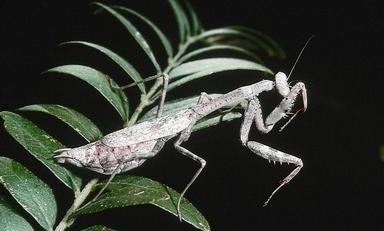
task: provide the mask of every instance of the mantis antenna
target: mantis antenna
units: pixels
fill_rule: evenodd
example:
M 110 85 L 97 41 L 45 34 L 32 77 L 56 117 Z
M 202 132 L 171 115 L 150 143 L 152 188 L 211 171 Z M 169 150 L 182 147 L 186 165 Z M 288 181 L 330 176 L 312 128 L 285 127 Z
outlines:
M 310 38 L 309 37 L 301 50 L 292 67 L 287 78 L 287 80 L 289 79 L 294 69 L 295 68 L 298 61 L 302 55 L 302 54 L 304 50 L 308 44 L 315 36 L 316 35 L 312 35 Z M 289 120 L 285 123 L 284 124 L 279 130 L 279 132 L 281 132 L 300 112 L 304 112 L 306 109 L 306 105 L 304 105 L 304 108 L 300 109 L 293 114 Z M 306 93 L 303 94 L 305 94 L 304 96 L 306 99 Z
M 287 78 L 287 80 L 289 79 L 293 71 L 296 66 L 296 65 L 298 62 L 298 61 L 300 58 L 304 50 L 308 44 L 315 36 L 316 35 L 312 35 L 306 42 L 300 52 L 294 63 L 294 64 L 291 69 Z

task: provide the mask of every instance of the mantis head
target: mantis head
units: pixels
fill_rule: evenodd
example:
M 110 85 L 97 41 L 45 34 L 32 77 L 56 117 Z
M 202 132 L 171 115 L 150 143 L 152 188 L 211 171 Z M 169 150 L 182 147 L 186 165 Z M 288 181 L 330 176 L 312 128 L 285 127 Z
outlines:
M 89 150 L 90 149 L 82 147 L 72 149 L 68 148 L 56 150 L 55 153 L 59 153 L 58 154 L 54 156 L 55 160 L 59 163 L 64 164 L 64 163 L 68 163 L 77 167 L 83 168 L 84 167 L 91 170 L 96 172 L 103 173 L 98 163 L 100 163 L 99 162 L 95 160 L 95 156 L 93 155 L 89 155 Z

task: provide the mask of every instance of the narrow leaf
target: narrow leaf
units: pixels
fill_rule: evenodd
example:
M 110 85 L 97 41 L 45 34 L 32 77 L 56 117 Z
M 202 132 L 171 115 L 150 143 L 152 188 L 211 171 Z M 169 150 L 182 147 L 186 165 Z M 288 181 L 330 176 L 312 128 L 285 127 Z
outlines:
M 141 76 L 138 72 L 130 63 L 120 56 L 114 52 L 100 45 L 88 42 L 80 41 L 69 41 L 61 44 L 78 44 L 87 46 L 95 49 L 103 53 L 104 54 L 117 64 L 125 71 L 127 75 L 131 77 L 133 81 L 137 83 L 137 85 L 142 93 L 145 94 L 146 92 L 142 77 Z
M 226 38 L 237 37 L 244 38 L 258 46 L 265 51 L 266 51 L 269 56 L 273 56 L 275 55 L 275 51 L 273 47 L 265 42 L 257 36 L 248 33 L 240 30 L 235 29 L 235 28 L 228 27 L 226 28 L 221 28 L 209 30 L 203 32 L 195 39 L 200 40 L 205 40 L 211 37 L 219 36 L 222 38 Z
M 171 79 L 183 76 L 185 76 L 175 81 L 171 82 L 168 87 L 168 91 L 172 90 L 186 83 L 199 78 L 209 76 L 215 73 L 224 71 L 235 70 L 254 70 L 272 74 L 272 71 L 264 66 L 257 63 L 246 60 L 230 58 L 208 58 L 210 59 L 205 59 L 193 61 L 182 64 L 171 71 L 169 75 Z M 157 97 L 161 93 L 157 92 L 155 96 Z
M 185 42 L 187 38 L 190 34 L 190 24 L 186 15 L 184 11 L 177 0 L 168 0 L 172 8 L 176 18 L 179 30 L 180 42 L 181 43 Z
M 283 59 L 287 56 L 286 55 L 284 51 L 280 45 L 273 39 L 269 36 L 263 33 L 252 28 L 241 26 L 232 26 L 228 28 L 231 28 L 240 31 L 245 32 L 258 37 L 264 40 L 274 49 L 273 54 L 273 55 Z
M 197 73 L 199 77 L 205 76 L 198 73 L 205 73 L 212 74 L 218 72 L 226 71 L 231 70 L 255 70 L 265 72 L 271 74 L 273 72 L 266 67 L 262 65 L 248 60 L 233 58 L 206 58 L 208 59 L 203 59 L 192 61 L 182 64 L 171 70 L 169 74 L 171 79 L 183 76 L 192 74 Z M 191 78 L 189 76 L 182 79 Z
M 242 53 L 252 58 L 258 63 L 262 63 L 261 59 L 256 55 L 252 52 L 237 46 L 229 45 L 212 45 L 212 46 L 200 48 L 192 51 L 191 52 L 186 54 L 179 59 L 178 63 L 182 63 L 194 57 L 208 52 L 220 50 L 229 50 L 236 51 L 240 53 Z
M 36 105 L 31 105 L 20 108 L 17 110 L 26 111 L 36 111 L 46 113 L 54 116 L 67 124 L 71 127 L 82 136 L 89 142 L 95 141 L 99 139 L 103 136 L 101 132 L 95 124 L 89 119 L 80 113 L 70 108 L 55 104 L 34 104 Z
M 210 127 L 215 126 L 221 123 L 222 122 L 228 122 L 242 117 L 242 114 L 238 112 L 228 112 L 228 113 L 216 115 L 204 118 L 196 123 L 193 127 L 193 131 L 201 130 Z
M 213 126 L 215 126 L 222 122 L 228 122 L 241 117 L 241 113 L 237 112 L 231 112 L 227 111 L 229 112 L 211 113 L 214 114 L 204 118 L 199 121 L 194 125 L 193 130 L 195 131 L 207 128 Z M 200 96 L 195 96 L 187 98 L 174 100 L 168 102 L 164 105 L 163 116 L 173 114 L 177 112 L 197 105 Z M 139 122 L 144 122 L 142 121 L 150 120 L 155 118 L 158 106 L 152 108 L 140 118 Z M 239 109 L 245 109 L 241 102 L 239 105 L 227 105 L 221 109 L 223 110 L 234 109 L 235 107 Z M 221 94 L 209 94 L 209 98 L 213 99 L 223 95 Z
M 100 7 L 105 10 L 118 20 L 128 31 L 134 38 L 147 55 L 153 64 L 157 71 L 157 72 L 161 72 L 161 70 L 160 66 L 155 57 L 149 45 L 143 36 L 131 22 L 123 16 L 113 9 L 101 3 L 96 2 L 94 4 Z
M 200 21 L 195 11 L 192 6 L 188 0 L 184 0 L 185 6 L 186 4 L 186 9 L 192 21 L 191 22 L 192 26 L 191 24 L 192 30 L 191 28 L 192 33 L 190 34 L 194 35 L 199 34 L 203 29 Z
M 0 224 L 1 230 L 6 231 L 34 231 L 33 227 L 29 224 L 29 222 L 20 215 L 19 214 L 17 208 L 13 205 L 7 201 L 0 194 Z
M 81 230 L 83 231 L 116 231 L 116 230 L 100 225 L 95 225 L 84 229 Z
M 164 47 L 166 52 L 167 52 L 168 57 L 173 57 L 173 49 L 170 42 L 163 32 L 150 20 L 139 13 L 138 12 L 128 8 L 120 6 L 113 6 L 112 8 L 118 9 L 129 13 L 134 15 L 139 18 L 143 21 L 156 33 Z
M 195 96 L 173 100 L 166 102 L 163 109 L 163 115 L 169 115 L 196 105 L 197 105 L 200 95 L 196 96 Z M 140 118 L 139 122 L 154 119 L 156 116 L 158 106 L 155 106 L 148 111 Z M 209 97 L 214 98 L 215 98 L 221 95 L 222 94 L 210 94 Z
M 110 208 L 123 207 L 142 204 L 152 204 L 176 216 L 178 215 L 176 205 L 180 194 L 179 194 L 174 190 L 158 182 L 146 178 L 134 176 L 117 176 L 110 184 L 108 187 L 108 192 L 101 195 L 97 201 L 90 205 L 79 211 L 79 214 L 86 214 L 98 212 Z M 181 202 L 181 211 L 183 219 L 184 220 L 197 228 L 201 230 L 210 230 L 208 223 L 199 211 L 189 202 L 184 197 Z M 105 184 L 101 183 L 94 189 L 97 190 Z
M 72 173 L 62 166 L 54 162 L 53 155 L 54 157 L 54 151 L 64 148 L 64 146 L 30 121 L 15 113 L 4 111 L 0 112 L 0 116 L 4 119 L 4 126 L 7 132 L 30 153 L 42 163 L 61 181 L 68 187 L 72 189 L 76 193 L 80 191 L 81 183 L 81 179 Z
M 87 66 L 79 65 L 63 65 L 48 70 L 45 72 L 54 72 L 66 74 L 71 75 L 80 79 L 86 82 L 92 86 L 102 94 L 110 103 L 117 111 L 120 115 L 124 122 L 128 120 L 129 109 L 128 108 L 128 100 L 123 91 L 119 89 L 117 84 L 109 77 L 103 73 L 97 70 Z
M 21 206 L 46 230 L 52 230 L 56 219 L 57 209 L 56 201 L 51 188 L 21 164 L 11 159 L 4 157 L 0 157 L 0 182 L 10 193 Z

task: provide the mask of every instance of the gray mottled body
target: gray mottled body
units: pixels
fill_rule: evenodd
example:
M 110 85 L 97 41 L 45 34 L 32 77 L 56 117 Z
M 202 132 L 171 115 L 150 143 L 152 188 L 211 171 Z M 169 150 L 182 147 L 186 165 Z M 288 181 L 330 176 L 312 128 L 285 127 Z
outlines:
M 60 162 L 66 161 L 81 167 L 85 167 L 97 172 L 104 174 L 112 174 L 120 162 L 125 162 L 117 172 L 122 173 L 139 166 L 147 159 L 146 156 L 152 156 L 158 153 L 162 149 L 154 148 L 156 144 L 163 143 L 183 131 L 203 117 L 227 105 L 239 103 L 241 100 L 256 96 L 263 91 L 269 91 L 273 89 L 274 85 L 274 81 L 264 80 L 255 84 L 239 88 L 226 94 L 221 97 L 213 99 L 207 102 L 202 102 L 190 108 L 171 115 L 164 116 L 150 121 L 145 121 L 136 125 L 116 131 L 107 135 L 100 140 L 77 148 L 70 149 L 55 157 Z
M 277 122 L 291 114 L 291 110 L 298 95 L 302 92 L 303 104 L 302 113 L 307 109 L 307 99 L 305 85 L 300 82 L 291 87 L 287 84 L 287 76 L 280 72 L 275 75 L 275 81 L 263 80 L 257 83 L 239 88 L 213 99 L 209 99 L 206 94 L 202 94 L 197 105 L 181 111 L 173 115 L 161 116 L 163 105 L 159 105 L 158 118 L 140 123 L 117 131 L 107 135 L 100 140 L 77 148 L 60 150 L 60 154 L 56 156 L 57 161 L 62 163 L 66 162 L 98 172 L 112 175 L 109 181 L 113 178 L 114 174 L 125 172 L 139 166 L 146 160 L 157 154 L 162 148 L 165 142 L 172 138 L 177 136 L 174 146 L 178 152 L 198 162 L 200 167 L 181 194 L 177 207 L 180 212 L 180 200 L 190 186 L 198 176 L 206 164 L 205 160 L 180 145 L 187 141 L 192 131 L 193 125 L 200 119 L 217 110 L 229 105 L 235 105 L 244 100 L 248 100 L 248 107 L 245 112 L 243 121 L 240 130 L 240 139 L 243 145 L 256 154 L 270 161 L 284 163 L 291 163 L 297 166 L 280 184 L 267 200 L 266 205 L 278 189 L 291 180 L 300 170 L 303 164 L 299 158 L 277 150 L 255 141 L 249 141 L 248 137 L 253 121 L 257 129 L 263 133 L 268 133 Z M 261 106 L 258 97 L 260 93 L 275 90 L 283 97 L 283 101 L 263 120 Z M 162 103 L 165 96 L 163 92 L 162 97 Z M 164 85 L 168 82 L 164 78 Z

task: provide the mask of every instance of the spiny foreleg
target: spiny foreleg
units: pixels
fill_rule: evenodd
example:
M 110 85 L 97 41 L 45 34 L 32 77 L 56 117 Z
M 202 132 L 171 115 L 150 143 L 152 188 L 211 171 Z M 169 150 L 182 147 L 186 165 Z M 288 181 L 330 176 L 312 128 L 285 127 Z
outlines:
M 240 138 L 243 145 L 247 147 L 253 152 L 258 155 L 270 161 L 290 164 L 291 163 L 297 166 L 290 174 L 281 181 L 279 186 L 274 190 L 266 201 L 263 206 L 266 206 L 275 193 L 284 185 L 288 183 L 292 179 L 293 179 L 303 166 L 303 163 L 301 159 L 289 154 L 280 151 L 255 141 L 248 141 L 249 132 L 254 119 L 256 124 L 257 129 L 265 133 L 269 132 L 273 128 L 264 123 L 262 116 L 261 106 L 259 101 L 257 97 L 252 98 L 250 101 L 247 110 L 245 111 L 244 118 L 240 131 Z
M 280 72 L 275 75 L 276 88 L 280 94 L 284 97 L 280 103 L 268 116 L 265 121 L 266 125 L 271 128 L 279 121 L 284 118 L 288 117 L 291 113 L 292 108 L 296 100 L 300 93 L 301 93 L 303 103 L 303 107 L 293 114 L 289 120 L 281 127 L 280 131 L 286 127 L 298 113 L 302 112 L 302 113 L 306 111 L 307 107 L 307 92 L 304 83 L 300 82 L 296 83 L 291 89 L 287 82 L 287 78 L 284 73 Z

